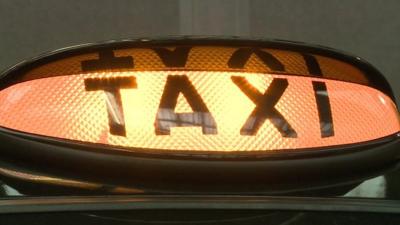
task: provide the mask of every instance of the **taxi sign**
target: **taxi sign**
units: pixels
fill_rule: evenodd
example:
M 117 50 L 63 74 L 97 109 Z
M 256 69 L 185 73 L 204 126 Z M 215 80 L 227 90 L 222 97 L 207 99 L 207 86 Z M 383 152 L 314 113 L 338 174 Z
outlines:
M 45 153 L 59 157 L 64 154 L 86 154 L 67 159 L 80 161 L 92 154 L 108 154 L 104 159 L 113 161 L 112 156 L 169 157 L 176 159 L 230 160 L 244 158 L 269 160 L 274 158 L 309 157 L 327 154 L 339 155 L 352 153 L 378 145 L 397 142 L 400 126 L 397 108 L 390 86 L 380 73 L 362 60 L 326 49 L 290 43 L 262 41 L 188 39 L 171 40 L 145 40 L 125 41 L 83 46 L 60 51 L 18 65 L 3 73 L 0 85 L 0 137 L 8 143 L 17 143 L 15 138 L 36 144 L 17 147 L 24 150 L 4 150 L 4 155 L 15 158 L 15 151 L 23 151 L 18 157 L 37 156 L 47 148 Z M 390 155 L 386 150 L 376 151 L 386 160 L 396 154 L 390 147 Z M 65 148 L 62 150 L 48 150 L 49 146 Z M 196 168 L 197 173 L 205 173 L 205 168 Z M 204 167 L 208 162 L 198 165 Z
M 226 72 L 181 71 L 165 71 L 113 72 L 82 74 L 44 78 L 23 82 L 0 91 L 0 124 L 4 127 L 16 130 L 40 135 L 107 145 L 126 147 L 127 152 L 129 148 L 160 149 L 168 151 L 186 150 L 197 151 L 263 151 L 313 148 L 364 142 L 391 135 L 399 131 L 399 126 L 396 108 L 391 98 L 377 90 L 363 85 L 334 80 L 277 74 Z

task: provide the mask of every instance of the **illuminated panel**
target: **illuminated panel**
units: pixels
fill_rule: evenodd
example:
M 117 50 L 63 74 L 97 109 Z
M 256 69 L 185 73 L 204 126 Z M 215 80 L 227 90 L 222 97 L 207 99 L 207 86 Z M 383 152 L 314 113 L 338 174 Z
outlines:
M 192 71 L 218 71 L 241 72 L 268 73 L 278 73 L 293 74 L 305 76 L 310 75 L 318 75 L 312 73 L 308 69 L 303 55 L 297 52 L 282 50 L 261 48 L 248 56 L 250 57 L 238 59 L 238 53 L 242 48 L 210 46 L 192 46 L 188 52 L 184 69 Z M 99 58 L 99 53 L 89 53 L 57 60 L 33 69 L 24 75 L 23 80 L 28 80 L 45 77 L 65 75 L 72 75 L 84 73 L 81 66 L 82 61 L 89 60 L 94 60 Z M 132 57 L 134 60 L 134 67 L 113 71 L 148 71 L 171 70 L 171 68 L 182 69 L 182 65 L 166 65 L 152 48 L 130 48 L 113 50 L 115 57 Z M 338 60 L 318 55 L 313 55 L 319 63 L 323 77 L 338 80 L 348 81 L 353 83 L 368 84 L 368 80 L 363 73 L 356 67 Z M 284 68 L 274 67 L 269 66 L 260 58 L 260 54 L 265 54 L 267 53 L 274 57 Z M 167 48 L 170 50 L 179 50 L 179 48 Z M 171 54 L 171 58 L 176 56 Z
M 147 152 L 153 149 L 173 151 L 178 150 L 203 151 L 236 151 L 277 150 L 307 148 L 357 143 L 372 140 L 399 132 L 399 122 L 396 108 L 391 99 L 379 91 L 363 85 L 339 81 L 308 77 L 284 75 L 255 73 L 186 71 L 148 71 L 144 72 L 109 72 L 84 74 L 37 79 L 20 83 L 0 91 L 0 126 L 33 134 L 79 141 L 125 147 L 126 152 L 131 148 L 140 148 Z

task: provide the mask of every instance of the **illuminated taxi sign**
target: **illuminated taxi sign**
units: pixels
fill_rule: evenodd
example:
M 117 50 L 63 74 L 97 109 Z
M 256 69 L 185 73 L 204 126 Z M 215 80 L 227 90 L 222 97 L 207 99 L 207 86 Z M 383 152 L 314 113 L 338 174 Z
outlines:
M 381 91 L 368 86 L 368 78 L 355 66 L 320 55 L 280 50 L 249 47 L 179 46 L 144 48 L 108 49 L 58 60 L 32 69 L 20 78 L 23 82 L 4 88 L 0 93 L 0 123 L 2 127 L 34 134 L 76 141 L 122 147 L 127 151 L 131 149 L 153 149 L 175 151 L 259 151 L 303 149 L 360 143 L 392 135 L 400 130 L 396 107 L 392 99 Z
M 361 181 L 397 165 L 400 125 L 394 97 L 388 82 L 375 68 L 360 59 L 328 49 L 287 42 L 248 40 L 175 39 L 171 40 L 135 40 L 88 45 L 63 50 L 19 64 L 5 72 L 0 78 L 0 133 L 1 151 L 0 168 L 9 166 L 10 171 L 33 171 L 41 176 L 100 184 L 128 187 L 145 192 L 190 193 L 287 193 Z M 23 173 L 17 172 L 17 177 L 24 179 Z M 35 179 L 40 183 L 46 183 L 45 179 Z M 10 162 L 21 162 L 18 166 Z

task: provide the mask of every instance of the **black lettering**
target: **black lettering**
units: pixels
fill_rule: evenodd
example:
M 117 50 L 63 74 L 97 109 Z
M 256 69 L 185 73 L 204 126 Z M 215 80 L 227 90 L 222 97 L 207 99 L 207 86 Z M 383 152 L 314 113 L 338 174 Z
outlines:
M 202 134 L 217 134 L 217 127 L 214 119 L 204 102 L 193 85 L 192 85 L 187 76 L 181 75 L 169 75 L 167 79 L 161 99 L 156 117 L 155 126 L 155 131 L 156 135 L 170 135 L 170 127 L 202 126 Z M 179 93 L 182 93 L 193 111 L 193 113 L 175 113 L 175 109 L 179 95 Z
M 95 71 L 111 69 L 120 69 L 133 68 L 134 66 L 133 57 L 129 56 L 119 57 L 115 57 L 113 51 L 111 50 L 104 50 L 99 52 L 99 58 L 94 60 L 85 60 L 81 62 L 81 65 L 82 71 Z
M 315 75 L 319 77 L 322 77 L 322 72 L 319 64 L 317 60 L 313 55 L 307 54 L 302 54 L 304 60 L 308 70 L 311 75 Z
M 312 82 L 316 101 L 318 112 L 320 124 L 320 130 L 322 139 L 323 138 L 327 137 L 334 136 L 334 131 L 332 115 L 330 103 L 326 85 L 324 82 L 314 81 Z
M 104 91 L 106 95 L 106 103 L 109 121 L 110 133 L 114 135 L 126 136 L 125 122 L 124 118 L 122 102 L 120 91 L 120 89 L 125 88 L 136 88 L 137 86 L 135 77 L 113 77 L 111 78 L 88 78 L 84 80 L 85 86 L 86 91 Z
M 161 59 L 166 67 L 185 67 L 188 57 L 191 47 L 177 47 L 173 50 L 170 50 L 166 48 L 153 48 L 153 49 Z
M 320 126 L 320 132 L 322 138 L 334 136 L 334 129 L 331 109 L 327 87 L 325 82 L 316 81 L 312 81 L 312 83 L 318 111 Z M 313 55 L 309 54 L 302 54 L 306 64 L 309 73 L 318 77 L 323 77 L 322 71 L 319 64 L 317 60 Z
M 271 54 L 265 51 L 261 51 L 260 49 L 256 48 L 238 48 L 232 55 L 228 62 L 228 66 L 231 68 L 244 68 L 245 65 L 251 56 L 253 54 L 254 54 L 259 57 L 264 64 L 272 70 L 275 71 L 285 71 L 285 68 L 283 64 L 275 57 Z
M 243 77 L 236 76 L 232 76 L 231 79 L 242 91 L 247 96 L 257 105 L 242 127 L 240 131 L 240 135 L 256 135 L 257 132 L 266 119 L 269 119 L 272 123 L 279 131 L 283 137 L 297 138 L 297 133 L 295 131 L 283 116 L 275 107 L 275 106 L 283 94 L 288 85 L 288 79 L 274 78 L 272 82 L 263 95 L 255 88 Z

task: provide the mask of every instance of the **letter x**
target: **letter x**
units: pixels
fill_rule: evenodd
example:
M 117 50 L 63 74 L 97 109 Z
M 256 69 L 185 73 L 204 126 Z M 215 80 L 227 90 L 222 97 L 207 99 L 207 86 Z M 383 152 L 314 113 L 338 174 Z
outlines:
M 279 131 L 283 137 L 297 138 L 297 133 L 295 131 L 283 116 L 275 107 L 275 106 L 283 94 L 288 85 L 287 79 L 275 78 L 263 95 L 254 87 L 243 77 L 235 76 L 230 77 L 234 83 L 240 88 L 242 92 L 254 102 L 256 106 L 242 127 L 240 131 L 240 135 L 255 135 L 266 119 L 269 119 L 272 123 Z

